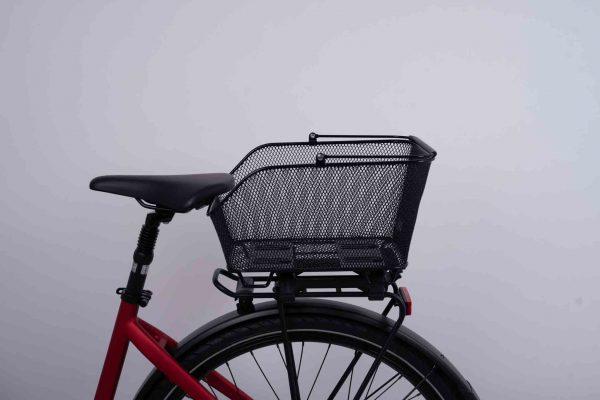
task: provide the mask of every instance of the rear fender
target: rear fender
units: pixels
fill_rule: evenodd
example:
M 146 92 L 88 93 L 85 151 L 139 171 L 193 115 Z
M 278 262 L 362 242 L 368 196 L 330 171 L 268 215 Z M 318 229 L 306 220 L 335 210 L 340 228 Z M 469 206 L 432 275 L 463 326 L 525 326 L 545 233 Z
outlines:
M 353 305 L 335 301 L 325 300 L 302 299 L 290 304 L 286 309 L 287 314 L 314 314 L 335 316 L 359 323 L 370 324 L 386 331 L 391 329 L 394 321 L 375 312 Z M 240 315 L 237 311 L 231 312 L 209 322 L 196 330 L 178 343 L 177 349 L 172 352 L 176 359 L 214 335 L 219 335 L 235 326 L 255 320 L 278 315 L 277 304 L 274 300 L 257 304 L 255 312 Z M 458 390 L 463 393 L 465 399 L 478 399 L 470 385 L 443 354 L 427 341 L 403 325 L 396 334 L 398 340 L 436 362 L 441 370 L 463 384 Z M 134 400 L 143 400 L 156 382 L 164 378 L 161 372 L 154 369 L 148 376 L 136 395 Z

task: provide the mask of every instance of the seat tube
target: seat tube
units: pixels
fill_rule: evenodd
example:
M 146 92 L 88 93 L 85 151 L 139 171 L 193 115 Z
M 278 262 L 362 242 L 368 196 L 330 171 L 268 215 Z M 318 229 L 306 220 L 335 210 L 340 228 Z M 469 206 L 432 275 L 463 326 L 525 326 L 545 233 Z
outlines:
M 137 318 L 138 309 L 138 305 L 126 302 L 122 300 L 120 305 L 106 356 L 94 400 L 113 400 L 116 392 L 129 344 L 129 340 L 126 327 L 129 322 Z
M 121 295 L 121 301 L 107 353 L 98 385 L 95 400 L 113 400 L 124 363 L 129 344 L 128 326 L 137 321 L 139 306 L 144 307 L 150 301 L 151 292 L 144 290 L 144 286 L 149 266 L 153 259 L 153 252 L 158 235 L 160 223 L 169 223 L 175 213 L 168 211 L 156 211 L 147 215 L 145 223 L 141 229 L 137 245 L 133 257 L 133 262 L 126 288 L 117 289 L 117 293 Z

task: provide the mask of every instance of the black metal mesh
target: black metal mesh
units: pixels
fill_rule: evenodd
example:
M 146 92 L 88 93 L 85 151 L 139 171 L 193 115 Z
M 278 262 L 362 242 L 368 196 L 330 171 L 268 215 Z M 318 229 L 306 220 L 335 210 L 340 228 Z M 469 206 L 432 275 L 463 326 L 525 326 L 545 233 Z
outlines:
M 234 271 L 274 272 L 289 271 L 329 271 L 377 269 L 403 269 L 405 265 L 419 203 L 426 180 L 430 162 L 426 152 L 409 139 L 396 140 L 381 140 L 310 143 L 288 143 L 264 145 L 252 151 L 232 172 L 236 182 L 235 188 L 215 201 L 209 212 L 216 228 L 226 257 L 228 268 Z M 314 158 L 318 152 L 327 155 L 325 165 L 317 165 Z
M 337 155 L 352 156 L 356 155 L 377 156 L 393 155 L 398 156 L 409 156 L 413 148 L 409 142 L 394 140 L 382 140 L 374 141 L 366 141 L 324 142 L 313 144 L 305 143 L 284 143 L 268 144 L 258 147 L 249 153 L 231 172 L 234 177 L 236 183 L 258 169 L 271 166 L 276 166 L 314 163 L 316 154 L 321 153 L 329 155 Z M 361 161 L 365 159 L 355 158 L 343 158 L 329 161 L 333 162 L 346 162 Z M 377 161 L 384 161 L 384 158 Z

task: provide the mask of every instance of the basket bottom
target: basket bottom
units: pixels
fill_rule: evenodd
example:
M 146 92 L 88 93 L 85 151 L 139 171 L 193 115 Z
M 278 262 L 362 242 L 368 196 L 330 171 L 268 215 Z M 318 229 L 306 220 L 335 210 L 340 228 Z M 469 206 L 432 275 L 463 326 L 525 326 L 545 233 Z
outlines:
M 237 242 L 234 246 L 228 258 L 228 267 L 230 271 L 249 272 L 297 272 L 320 271 L 400 270 L 405 268 L 406 263 L 395 243 L 388 239 L 339 239 L 335 240 L 269 240 Z

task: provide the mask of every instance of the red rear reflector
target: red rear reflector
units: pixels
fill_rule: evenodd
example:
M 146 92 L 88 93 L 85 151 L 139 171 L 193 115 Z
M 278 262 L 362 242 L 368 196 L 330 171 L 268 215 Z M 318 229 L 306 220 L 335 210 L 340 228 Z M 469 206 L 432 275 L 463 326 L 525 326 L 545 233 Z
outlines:
M 404 301 L 406 308 L 406 314 L 407 316 L 412 314 L 412 300 L 408 290 L 406 287 L 400 287 L 400 293 Z

